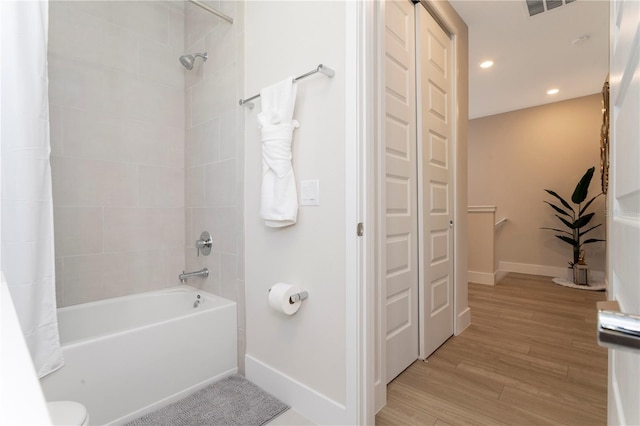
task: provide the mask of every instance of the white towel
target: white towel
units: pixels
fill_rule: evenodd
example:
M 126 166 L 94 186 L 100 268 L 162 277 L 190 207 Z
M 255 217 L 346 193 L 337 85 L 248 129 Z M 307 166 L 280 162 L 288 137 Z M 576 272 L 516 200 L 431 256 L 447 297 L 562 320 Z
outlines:
M 296 223 L 298 207 L 296 183 L 291 161 L 292 157 L 291 144 L 294 129 L 300 125 L 293 118 L 297 85 L 293 80 L 293 76 L 266 88 L 262 89 L 260 93 L 262 110 L 257 116 L 258 124 L 261 129 L 263 175 L 262 183 L 260 216 L 265 220 L 265 224 L 270 227 L 285 227 Z

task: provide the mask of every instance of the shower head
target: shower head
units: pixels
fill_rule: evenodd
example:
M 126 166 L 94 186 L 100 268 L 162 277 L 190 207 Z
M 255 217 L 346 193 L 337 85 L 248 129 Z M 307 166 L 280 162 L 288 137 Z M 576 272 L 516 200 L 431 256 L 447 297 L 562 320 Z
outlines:
M 201 57 L 206 62 L 208 58 L 208 56 L 207 52 L 203 52 L 205 53 L 198 53 L 186 55 L 181 56 L 179 59 L 180 63 L 188 70 L 192 70 L 194 65 L 195 60 L 197 57 Z

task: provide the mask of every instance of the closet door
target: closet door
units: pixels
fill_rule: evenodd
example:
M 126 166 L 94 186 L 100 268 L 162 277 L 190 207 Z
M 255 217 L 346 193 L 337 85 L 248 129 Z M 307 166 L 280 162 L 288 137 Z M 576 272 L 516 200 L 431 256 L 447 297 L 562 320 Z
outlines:
M 423 6 L 416 4 L 417 42 L 418 107 L 418 166 L 420 233 L 420 283 L 421 295 L 420 322 L 421 326 L 420 358 L 427 358 L 454 333 L 454 246 L 453 218 L 454 214 L 453 179 L 452 82 L 452 42 L 450 38 Z
M 385 150 L 386 172 L 385 178 L 386 192 L 386 292 L 384 296 L 386 315 L 386 382 L 388 383 L 418 358 L 418 305 L 417 200 L 415 84 L 415 30 L 414 8 L 410 0 L 385 1 L 385 42 L 386 46 L 385 67 Z

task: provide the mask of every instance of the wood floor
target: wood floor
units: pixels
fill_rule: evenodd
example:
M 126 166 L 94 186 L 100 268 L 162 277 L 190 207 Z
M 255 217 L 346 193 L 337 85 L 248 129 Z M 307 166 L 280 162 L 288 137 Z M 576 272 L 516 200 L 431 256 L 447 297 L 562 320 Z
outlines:
M 388 385 L 387 404 L 376 416 L 377 425 L 560 425 L 605 425 L 607 393 L 607 351 L 596 344 L 596 302 L 605 298 L 604 293 L 572 289 L 556 286 L 548 278 L 519 274 L 511 274 L 495 286 L 469 284 L 469 303 L 472 315 L 472 325 L 459 336 L 451 338 L 425 362 L 417 361 Z

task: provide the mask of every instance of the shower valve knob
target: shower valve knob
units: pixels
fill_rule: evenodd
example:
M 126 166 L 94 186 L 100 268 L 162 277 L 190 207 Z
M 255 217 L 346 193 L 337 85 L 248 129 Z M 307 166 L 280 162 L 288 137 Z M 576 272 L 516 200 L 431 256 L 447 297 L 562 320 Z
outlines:
M 211 235 L 208 231 L 203 231 L 200 236 L 200 239 L 195 242 L 195 245 L 197 249 L 197 255 L 199 256 L 201 251 L 204 256 L 210 255 L 213 243 Z

